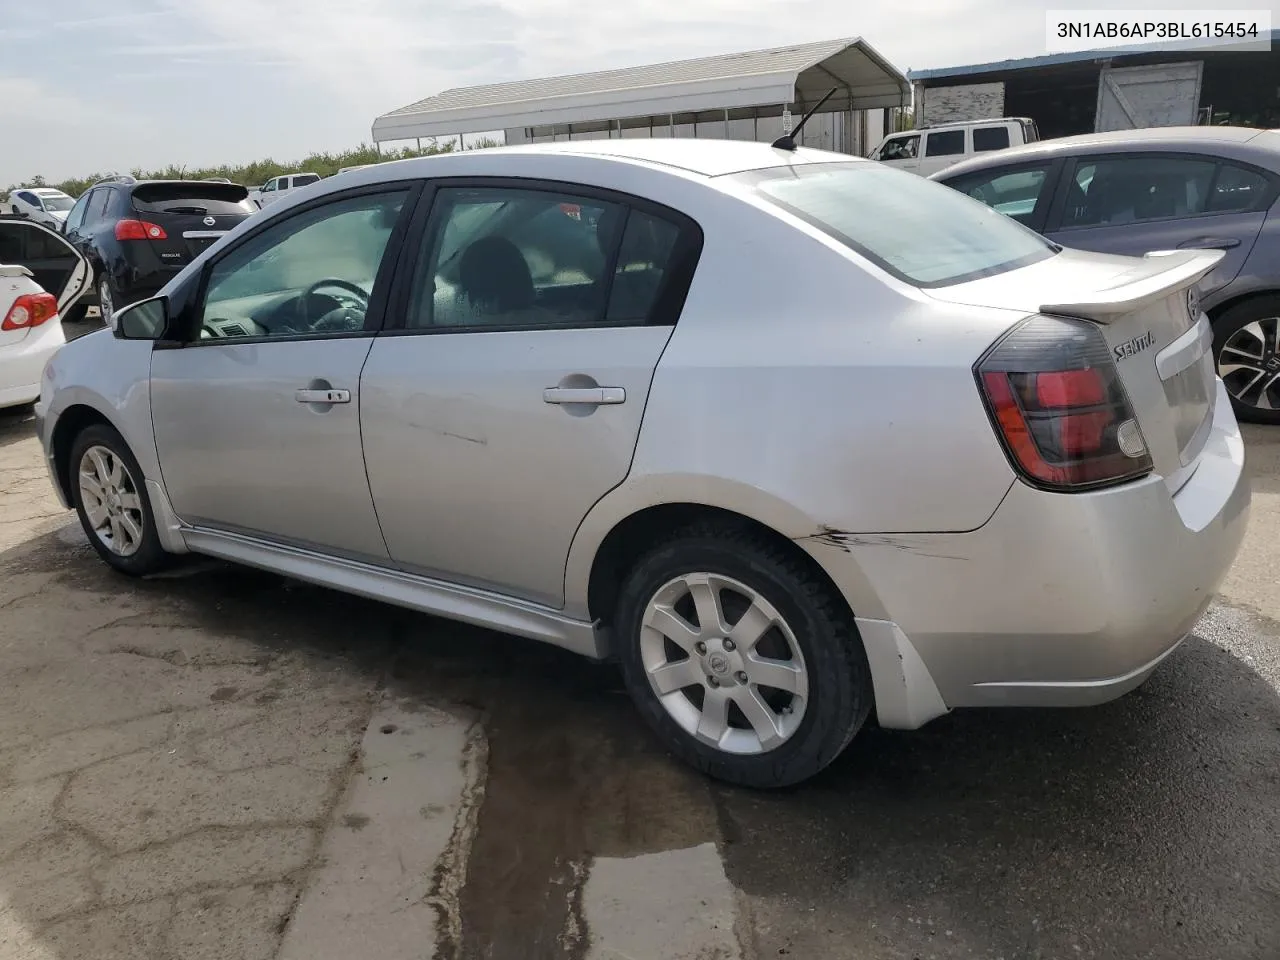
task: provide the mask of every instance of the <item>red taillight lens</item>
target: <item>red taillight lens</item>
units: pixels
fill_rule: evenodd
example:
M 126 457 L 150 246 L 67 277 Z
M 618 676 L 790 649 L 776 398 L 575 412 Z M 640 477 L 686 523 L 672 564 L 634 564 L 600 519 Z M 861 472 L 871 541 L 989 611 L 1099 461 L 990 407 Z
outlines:
M 167 239 L 167 234 L 161 226 L 145 221 L 126 219 L 117 222 L 115 228 L 115 237 L 117 241 L 136 240 L 162 240 Z
M 4 319 L 0 323 L 0 330 L 7 331 L 26 328 L 33 328 L 47 321 L 57 314 L 57 299 L 47 292 L 20 296 L 14 301 Z
M 1050 489 L 1073 490 L 1127 481 L 1150 472 L 1153 464 L 1102 333 L 1088 322 L 1041 316 L 1029 319 L 1001 339 L 976 366 L 979 384 L 998 432 L 1015 466 L 1032 484 Z

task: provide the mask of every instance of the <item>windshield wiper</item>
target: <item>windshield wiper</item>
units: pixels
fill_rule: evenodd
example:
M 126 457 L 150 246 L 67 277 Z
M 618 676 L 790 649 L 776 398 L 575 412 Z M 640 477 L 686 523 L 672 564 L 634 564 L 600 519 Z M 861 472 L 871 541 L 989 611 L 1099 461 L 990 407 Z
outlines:
M 208 213 L 208 208 L 200 206 L 174 206 L 164 208 L 162 212 L 169 213 L 186 213 L 198 215 Z

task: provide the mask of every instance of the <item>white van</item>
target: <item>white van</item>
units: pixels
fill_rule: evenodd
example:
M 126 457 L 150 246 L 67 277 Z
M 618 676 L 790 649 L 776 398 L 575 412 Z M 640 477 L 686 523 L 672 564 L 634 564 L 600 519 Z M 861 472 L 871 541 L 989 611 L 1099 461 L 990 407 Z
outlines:
M 925 177 L 974 155 L 1038 141 L 1039 137 L 1035 122 L 1028 118 L 997 118 L 940 125 L 887 135 L 868 157 Z

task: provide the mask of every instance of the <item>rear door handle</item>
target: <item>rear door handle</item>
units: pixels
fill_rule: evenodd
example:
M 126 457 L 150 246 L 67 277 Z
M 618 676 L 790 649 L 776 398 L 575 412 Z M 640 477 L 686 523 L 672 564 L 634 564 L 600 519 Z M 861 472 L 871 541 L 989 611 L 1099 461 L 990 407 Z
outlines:
M 583 404 L 587 405 L 620 404 L 625 402 L 625 389 L 620 387 L 601 387 L 579 388 L 550 387 L 543 390 L 544 402 L 554 404 Z
M 1211 249 L 1226 250 L 1239 246 L 1242 242 L 1237 238 L 1226 238 L 1202 237 L 1186 241 L 1178 245 L 1179 249 Z
M 349 403 L 351 398 L 350 391 L 345 389 L 300 389 L 295 392 L 295 400 L 300 403 L 313 404 L 330 404 Z

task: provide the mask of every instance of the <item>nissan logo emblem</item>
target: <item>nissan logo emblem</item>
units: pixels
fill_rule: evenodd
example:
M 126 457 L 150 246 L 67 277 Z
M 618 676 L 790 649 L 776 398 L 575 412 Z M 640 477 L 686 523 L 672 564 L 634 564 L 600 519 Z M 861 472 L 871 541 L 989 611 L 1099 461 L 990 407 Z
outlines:
M 216 223 L 216 219 L 212 216 L 207 216 L 203 219 L 203 223 L 208 226 L 214 226 Z

